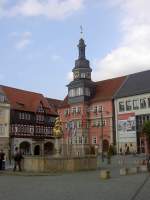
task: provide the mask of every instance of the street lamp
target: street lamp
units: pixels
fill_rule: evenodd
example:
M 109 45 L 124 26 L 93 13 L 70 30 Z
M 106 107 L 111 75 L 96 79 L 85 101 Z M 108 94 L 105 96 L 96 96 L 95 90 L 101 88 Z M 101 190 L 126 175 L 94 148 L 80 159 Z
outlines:
M 103 149 L 103 124 L 104 126 L 103 119 L 103 115 L 102 108 L 100 109 L 101 123 L 101 156 L 102 162 L 104 162 L 104 158 Z
M 104 153 L 103 144 L 103 140 L 104 128 L 103 130 L 104 124 L 103 111 L 102 105 L 99 110 L 100 114 L 101 124 L 101 132 L 100 136 L 101 144 L 101 157 L 103 163 L 104 161 Z M 109 114 L 109 111 L 105 111 L 105 113 Z

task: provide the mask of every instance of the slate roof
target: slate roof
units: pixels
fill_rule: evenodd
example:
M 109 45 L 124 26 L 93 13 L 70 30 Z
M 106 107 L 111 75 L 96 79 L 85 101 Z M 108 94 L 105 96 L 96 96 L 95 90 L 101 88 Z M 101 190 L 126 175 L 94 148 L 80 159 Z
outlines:
M 56 115 L 56 113 L 54 109 L 50 108 L 49 104 L 47 100 L 42 94 L 28 91 L 23 90 L 6 86 L 1 85 L 0 87 L 1 87 L 7 97 L 8 101 L 10 104 L 11 105 L 11 109 L 18 110 L 20 110 L 30 112 L 36 112 L 41 103 L 47 114 Z
M 130 96 L 138 95 L 146 93 L 149 93 L 150 91 L 150 70 L 148 70 L 146 71 L 140 72 L 129 75 L 128 76 L 128 77 L 122 86 L 115 95 L 114 98 L 118 98 Z
M 94 86 L 95 84 L 96 89 L 95 94 L 91 99 L 90 101 L 89 99 L 89 103 L 91 103 L 99 101 L 109 100 L 113 99 L 113 97 L 116 92 L 121 86 L 123 84 L 127 77 L 125 76 L 121 76 L 123 77 L 119 77 L 105 80 L 96 82 L 93 82 Z M 68 107 L 69 107 L 68 100 L 68 96 L 66 96 L 62 104 L 61 103 L 61 108 Z
M 74 87 L 72 88 L 77 87 L 88 85 L 94 85 L 96 84 L 92 81 L 88 79 L 80 78 L 81 79 L 74 80 L 70 82 L 67 86 L 71 87 L 69 88 Z

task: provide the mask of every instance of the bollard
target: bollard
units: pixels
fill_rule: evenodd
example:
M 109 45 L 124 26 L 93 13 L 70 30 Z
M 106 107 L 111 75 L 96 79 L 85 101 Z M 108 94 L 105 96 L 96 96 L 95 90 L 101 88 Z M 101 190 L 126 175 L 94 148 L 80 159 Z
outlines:
M 120 171 L 120 175 L 124 176 L 127 175 L 128 171 L 128 169 L 126 168 L 121 168 Z
M 142 172 L 148 172 L 148 168 L 147 165 L 140 165 L 139 167 L 139 171 Z
M 101 170 L 100 173 L 100 178 L 104 180 L 111 178 L 110 177 L 110 171 L 108 170 Z

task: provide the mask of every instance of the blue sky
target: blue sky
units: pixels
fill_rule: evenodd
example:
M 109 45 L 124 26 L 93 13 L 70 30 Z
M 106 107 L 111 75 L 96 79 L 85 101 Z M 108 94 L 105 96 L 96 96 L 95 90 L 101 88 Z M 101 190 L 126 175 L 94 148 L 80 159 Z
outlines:
M 147 0 L 132 0 L 132 3 L 128 0 L 74 0 L 0 0 L 0 84 L 37 92 L 41 93 L 48 97 L 63 99 L 67 93 L 67 85 L 70 80 L 70 72 L 74 66 L 74 62 L 78 55 L 77 45 L 80 38 L 80 25 L 83 25 L 84 38 L 86 42 L 87 46 L 86 54 L 91 63 L 93 73 L 92 77 L 95 81 L 143 70 L 149 69 L 150 63 L 150 46 L 147 41 L 150 41 L 150 29 L 149 12 L 147 8 L 150 4 Z

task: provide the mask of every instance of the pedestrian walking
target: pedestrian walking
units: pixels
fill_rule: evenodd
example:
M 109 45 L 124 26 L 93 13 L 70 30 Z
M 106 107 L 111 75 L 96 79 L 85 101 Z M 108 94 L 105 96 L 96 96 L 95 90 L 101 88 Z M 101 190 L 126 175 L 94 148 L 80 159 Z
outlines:
M 5 168 L 5 154 L 2 149 L 0 152 L 0 170 L 4 170 Z
M 113 146 L 111 145 L 110 144 L 107 154 L 107 163 L 110 164 L 111 164 L 111 158 L 114 152 L 113 150 Z
M 120 152 L 120 155 L 122 155 L 122 147 L 120 147 L 120 151 L 119 149 Z
M 21 163 L 21 162 L 23 158 L 22 154 L 20 150 L 20 148 L 19 150 L 17 146 L 15 149 L 14 158 L 14 167 L 13 171 L 16 171 L 17 165 L 20 172 L 21 170 L 22 172 Z

